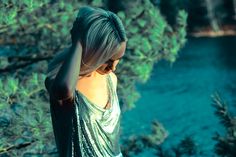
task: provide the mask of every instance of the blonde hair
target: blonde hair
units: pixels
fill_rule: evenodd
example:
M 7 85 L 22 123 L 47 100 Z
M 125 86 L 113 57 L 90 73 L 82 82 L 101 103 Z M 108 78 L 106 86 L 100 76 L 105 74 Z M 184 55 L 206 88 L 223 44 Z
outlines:
M 97 69 L 99 66 L 103 64 L 113 56 L 117 52 L 116 50 L 120 48 L 121 42 L 127 41 L 127 39 L 124 27 L 121 21 L 117 15 L 109 11 L 104 10 L 100 8 L 84 7 L 80 8 L 77 16 L 74 22 L 71 31 L 70 29 L 72 45 L 79 41 L 81 42 L 82 48 L 82 54 L 80 72 L 80 76 L 86 76 L 90 73 Z M 62 64 L 67 55 L 69 48 L 65 48 L 62 52 L 58 53 L 48 65 L 47 76 L 54 79 Z

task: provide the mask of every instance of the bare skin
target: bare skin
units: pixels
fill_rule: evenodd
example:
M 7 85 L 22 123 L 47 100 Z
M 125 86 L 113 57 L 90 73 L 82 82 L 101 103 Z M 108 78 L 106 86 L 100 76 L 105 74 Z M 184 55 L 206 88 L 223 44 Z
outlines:
M 90 77 L 83 77 L 79 79 L 76 86 L 76 90 L 78 90 L 88 99 L 94 104 L 95 104 L 100 107 L 106 109 L 110 108 L 111 106 L 108 102 L 108 93 L 107 89 L 106 80 L 107 74 L 111 73 L 113 85 L 115 88 L 116 90 L 117 82 L 117 78 L 114 72 L 116 69 L 116 67 L 119 62 L 119 58 L 121 58 L 124 54 L 126 47 L 126 42 L 122 42 L 120 49 L 118 50 L 119 52 L 110 59 L 115 60 L 110 68 L 106 68 L 108 67 L 108 64 L 103 64 L 96 70 L 92 72 Z M 90 89 L 92 90 L 87 90 Z

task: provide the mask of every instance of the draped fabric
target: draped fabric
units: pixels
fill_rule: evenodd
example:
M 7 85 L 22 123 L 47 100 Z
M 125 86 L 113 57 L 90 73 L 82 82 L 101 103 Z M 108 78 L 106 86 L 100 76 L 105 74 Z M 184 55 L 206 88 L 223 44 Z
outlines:
M 110 109 L 104 109 L 94 104 L 84 95 L 79 91 L 75 89 L 75 97 L 73 106 L 71 114 L 61 119 L 65 121 L 67 118 L 67 125 L 65 130 L 57 130 L 61 127 L 56 127 L 59 123 L 54 115 L 55 111 L 51 107 L 52 119 L 54 126 L 54 132 L 57 145 L 57 149 L 63 149 L 65 150 L 57 150 L 63 153 L 62 157 L 122 157 L 122 154 L 120 150 L 119 140 L 120 120 L 120 113 L 121 113 L 118 99 L 116 91 L 111 78 L 111 74 L 107 74 L 106 77 L 107 82 L 107 86 L 109 93 L 109 97 Z M 62 136 L 61 133 L 66 133 Z M 68 119 L 71 118 L 71 120 Z

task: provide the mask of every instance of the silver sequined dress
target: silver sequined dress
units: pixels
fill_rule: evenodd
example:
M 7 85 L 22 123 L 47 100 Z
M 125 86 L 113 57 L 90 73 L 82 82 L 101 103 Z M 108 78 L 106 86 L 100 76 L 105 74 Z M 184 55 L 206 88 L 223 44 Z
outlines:
M 72 143 L 72 156 L 75 157 L 122 157 L 122 152 L 121 154 L 119 143 L 120 113 L 120 108 L 118 99 L 117 94 L 112 81 L 110 74 L 106 74 L 107 82 L 108 87 L 109 91 L 109 100 L 111 105 L 109 109 L 104 109 L 94 104 L 84 95 L 80 91 L 76 90 L 75 93 L 75 100 L 73 120 Z

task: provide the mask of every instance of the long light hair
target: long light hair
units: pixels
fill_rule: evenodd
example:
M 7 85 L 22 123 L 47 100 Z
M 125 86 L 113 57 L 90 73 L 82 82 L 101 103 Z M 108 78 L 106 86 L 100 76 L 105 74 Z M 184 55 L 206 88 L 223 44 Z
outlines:
M 86 76 L 95 70 L 101 65 L 111 58 L 116 53 L 120 46 L 122 41 L 123 42 L 127 41 L 127 39 L 124 27 L 121 21 L 117 15 L 109 11 L 104 10 L 100 8 L 94 8 L 86 6 L 87 7 L 81 7 L 75 20 L 72 29 L 70 30 L 71 36 L 72 45 L 80 41 L 82 46 L 82 54 L 80 72 L 79 76 L 81 77 Z M 63 62 L 67 55 L 69 48 L 65 48 L 62 52 L 58 53 L 48 64 L 47 77 L 51 78 L 55 78 Z

